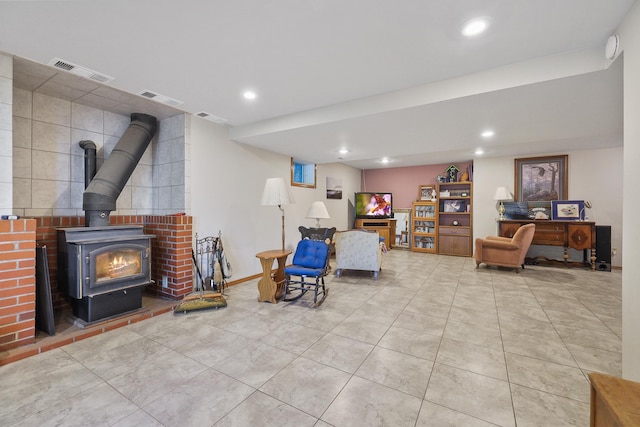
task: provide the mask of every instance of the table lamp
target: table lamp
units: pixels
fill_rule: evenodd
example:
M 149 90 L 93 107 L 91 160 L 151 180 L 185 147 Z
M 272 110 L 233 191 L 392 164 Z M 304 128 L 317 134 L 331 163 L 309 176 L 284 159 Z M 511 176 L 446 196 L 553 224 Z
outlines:
M 499 221 L 505 220 L 505 212 L 504 201 L 509 201 L 513 199 L 507 187 L 498 187 L 496 191 L 494 196 L 494 200 L 499 201 L 499 206 L 498 210 L 499 214 Z
M 307 213 L 306 218 L 316 219 L 316 228 L 320 228 L 320 219 L 329 219 L 330 217 L 326 208 L 323 202 L 319 201 L 314 201 L 311 206 Z
M 295 202 L 287 184 L 283 178 L 268 178 L 266 181 L 263 192 L 261 204 L 272 206 L 277 205 L 281 212 L 282 220 L 282 249 L 284 252 L 285 246 L 285 215 L 282 205 L 291 204 L 295 203 Z

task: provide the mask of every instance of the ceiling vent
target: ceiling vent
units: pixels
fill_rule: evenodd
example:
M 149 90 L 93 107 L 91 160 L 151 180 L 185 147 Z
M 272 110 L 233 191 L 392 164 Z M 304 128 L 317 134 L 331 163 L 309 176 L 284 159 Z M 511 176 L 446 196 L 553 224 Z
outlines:
M 66 71 L 78 76 L 96 81 L 105 84 L 109 83 L 115 79 L 115 78 L 106 75 L 78 65 L 72 63 L 68 61 L 57 58 L 53 58 L 48 64 L 48 65 L 58 69 Z
M 200 112 L 194 114 L 194 115 L 213 122 L 219 124 L 225 124 L 229 121 L 228 120 L 218 116 L 202 111 Z
M 151 99 L 157 102 L 176 107 L 184 103 L 183 102 L 155 92 L 148 90 L 144 90 L 138 93 L 138 94 L 146 98 Z

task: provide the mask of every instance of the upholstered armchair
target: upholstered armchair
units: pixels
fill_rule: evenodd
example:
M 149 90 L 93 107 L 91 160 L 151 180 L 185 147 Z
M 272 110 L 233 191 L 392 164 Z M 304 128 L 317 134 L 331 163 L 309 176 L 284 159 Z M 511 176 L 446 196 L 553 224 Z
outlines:
M 382 245 L 377 231 L 370 231 L 358 229 L 339 231 L 335 233 L 336 265 L 336 275 L 338 278 L 342 274 L 343 270 L 357 270 L 372 271 L 375 280 L 377 280 L 382 261 Z
M 524 270 L 524 262 L 526 254 L 532 242 L 535 231 L 535 224 L 526 224 L 518 229 L 512 238 L 490 236 L 485 239 L 476 238 L 475 243 L 475 247 L 476 269 L 482 263 L 505 267 L 515 268 L 517 274 L 521 266 Z

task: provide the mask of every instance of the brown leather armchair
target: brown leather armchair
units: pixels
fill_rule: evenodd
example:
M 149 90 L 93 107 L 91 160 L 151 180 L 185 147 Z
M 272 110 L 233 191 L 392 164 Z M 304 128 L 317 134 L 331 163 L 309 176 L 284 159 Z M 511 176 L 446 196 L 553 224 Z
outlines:
M 482 263 L 489 265 L 495 265 L 505 267 L 515 268 L 517 274 L 521 266 L 524 270 L 524 259 L 533 239 L 535 231 L 535 224 L 526 224 L 518 229 L 512 238 L 490 236 L 485 239 L 476 238 L 475 243 L 475 247 L 476 269 Z

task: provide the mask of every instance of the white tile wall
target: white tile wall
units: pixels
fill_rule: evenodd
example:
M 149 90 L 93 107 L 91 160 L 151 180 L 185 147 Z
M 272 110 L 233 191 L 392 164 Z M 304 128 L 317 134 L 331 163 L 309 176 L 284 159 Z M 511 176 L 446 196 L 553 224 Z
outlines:
M 32 167 L 31 156 L 32 150 L 27 148 L 13 147 L 13 178 L 20 178 L 31 179 L 31 172 Z
M 35 150 L 68 154 L 70 153 L 71 129 L 67 126 L 37 121 L 32 121 L 32 149 Z
M 12 177 L 11 173 L 12 169 L 12 157 L 8 156 L 0 156 L 0 176 L 2 176 L 4 182 L 12 182 Z M 4 175 L 8 175 L 4 171 L 9 171 L 8 177 Z
M 186 139 L 188 120 L 185 115 L 179 115 L 162 120 L 157 140 L 154 146 L 153 157 L 153 174 L 154 184 L 153 205 L 159 214 L 169 214 L 187 211 L 186 206 L 185 187 Z
M 13 119 L 13 147 L 19 147 L 24 148 L 31 149 L 31 136 L 32 138 L 31 120 L 22 117 L 14 116 Z
M 32 150 L 32 172 L 31 177 L 35 180 L 44 180 L 70 182 L 70 157 L 68 154 L 47 152 L 38 150 Z M 37 200 L 33 199 L 37 206 Z
M 125 116 L 105 111 L 103 120 L 104 124 L 104 134 L 114 136 L 121 136 L 127 128 L 130 122 L 130 118 Z
M 123 210 L 132 210 L 132 188 L 130 185 L 124 187 L 121 193 L 116 202 L 117 209 L 119 212 Z
M 0 103 L 0 129 L 8 130 L 12 130 L 12 105 L 10 104 Z
M 13 213 L 13 165 L 12 157 L 13 145 L 12 141 L 13 125 L 12 115 L 13 105 L 13 59 L 11 56 L 0 54 L 0 214 L 9 214 Z
M 33 95 L 32 92 L 17 88 L 13 88 L 13 117 L 19 117 L 28 119 L 32 119 L 32 99 Z
M 0 54 L 0 77 L 4 77 L 13 80 L 13 60 L 12 56 Z
M 10 158 L 12 154 L 12 141 L 13 131 L 9 130 L 0 129 L 0 156 L 5 156 Z
M 100 134 L 104 133 L 104 114 L 102 110 L 74 103 L 71 104 L 71 127 L 75 129 L 79 129 L 94 132 Z
M 3 214 L 12 214 L 12 205 L 13 201 L 12 199 L 13 195 L 12 190 L 12 182 L 0 182 L 0 212 Z
M 33 120 L 69 127 L 71 123 L 71 102 L 61 99 L 37 93 L 33 93 Z
M 56 181 L 40 179 L 32 179 L 32 208 L 53 208 L 68 209 L 71 207 L 70 200 L 70 186 L 68 181 Z
M 12 102 L 12 88 L 13 82 L 11 78 L 5 77 L 0 76 L 0 103 L 11 104 Z
M 20 209 L 23 210 L 27 208 L 31 208 L 31 202 L 32 188 L 31 186 L 32 182 L 30 178 L 13 178 L 13 202 L 14 214 L 16 209 Z M 24 215 L 24 211 L 20 211 L 19 215 Z
M 130 123 L 130 117 L 74 103 L 44 94 L 15 89 L 12 96 L 14 107 L 8 123 L 15 129 L 10 142 L 12 172 L 9 176 L 14 192 L 12 198 L 13 212 L 22 215 L 82 215 L 82 194 L 84 190 L 84 152 L 79 146 L 80 140 L 92 140 L 97 146 L 97 167 L 101 167 Z M 185 211 L 185 117 L 183 114 L 160 121 L 159 130 L 118 198 L 116 214 L 165 214 Z M 0 131 L 0 159 L 2 155 L 2 136 Z M 2 111 L 0 106 L 0 126 L 2 126 Z

